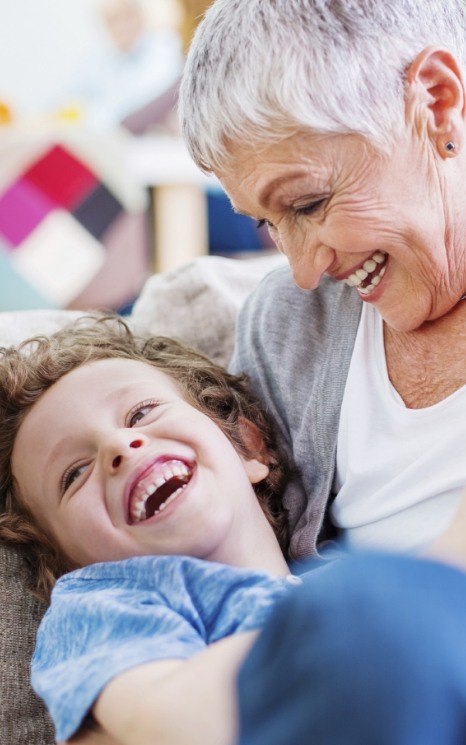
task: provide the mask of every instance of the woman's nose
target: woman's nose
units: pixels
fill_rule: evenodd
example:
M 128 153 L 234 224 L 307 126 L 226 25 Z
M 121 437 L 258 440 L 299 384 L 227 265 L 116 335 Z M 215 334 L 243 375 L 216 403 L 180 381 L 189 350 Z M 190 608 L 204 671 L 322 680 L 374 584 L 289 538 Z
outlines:
M 323 276 L 335 261 L 335 251 L 325 246 L 320 246 L 311 253 L 306 253 L 301 260 L 296 262 L 295 265 L 291 264 L 295 283 L 303 289 L 312 290 L 317 288 Z
M 322 243 L 317 235 L 317 231 L 308 229 L 303 233 L 296 231 L 280 237 L 276 244 L 280 244 L 278 249 L 285 254 L 289 262 L 295 283 L 302 289 L 315 289 L 319 284 L 323 275 L 335 260 L 335 251 Z
M 293 247 L 285 252 L 289 262 L 293 275 L 294 280 L 298 287 L 308 290 L 313 290 L 317 288 L 323 276 L 335 261 L 335 254 L 334 250 L 326 246 L 320 245 L 316 246 L 307 244 Z
M 109 438 L 104 446 L 104 462 L 108 471 L 112 472 L 116 472 L 125 460 L 129 459 L 134 455 L 134 451 L 145 446 L 146 442 L 144 435 L 136 434 L 131 430 L 121 430 Z

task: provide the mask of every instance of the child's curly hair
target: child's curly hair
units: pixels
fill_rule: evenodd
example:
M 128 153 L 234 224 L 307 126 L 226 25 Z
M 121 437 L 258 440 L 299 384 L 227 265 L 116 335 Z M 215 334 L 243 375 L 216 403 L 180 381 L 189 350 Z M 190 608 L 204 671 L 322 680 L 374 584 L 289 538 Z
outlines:
M 11 458 L 16 435 L 26 414 L 43 393 L 62 377 L 79 366 L 100 359 L 117 358 L 137 360 L 153 365 L 178 382 L 188 401 L 215 421 L 242 455 L 249 458 L 259 456 L 247 448 L 241 437 L 240 419 L 244 418 L 254 423 L 261 432 L 268 456 L 269 476 L 263 481 L 254 485 L 255 492 L 267 518 L 274 529 L 282 549 L 286 555 L 289 539 L 286 513 L 280 499 L 290 470 L 278 450 L 271 422 L 249 389 L 245 377 L 232 375 L 194 350 L 174 340 L 163 337 L 143 338 L 134 334 L 122 319 L 112 315 L 91 315 L 47 337 L 34 337 L 15 347 L 0 349 L 0 540 L 22 547 L 32 571 L 34 592 L 41 598 L 47 598 L 56 579 L 71 568 L 63 554 L 39 526 L 18 492 L 11 469 Z

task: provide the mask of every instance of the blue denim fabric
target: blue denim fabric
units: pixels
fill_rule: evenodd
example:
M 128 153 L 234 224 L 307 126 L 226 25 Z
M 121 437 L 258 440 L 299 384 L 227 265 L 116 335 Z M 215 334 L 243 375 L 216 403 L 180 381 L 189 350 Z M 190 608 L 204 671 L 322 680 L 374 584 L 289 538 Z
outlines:
M 93 565 L 66 575 L 59 580 L 53 592 L 51 605 L 40 626 L 32 666 L 32 684 L 37 693 L 43 698 L 53 719 L 58 741 L 66 740 L 77 731 L 101 691 L 114 676 L 134 666 L 151 661 L 173 658 L 187 658 L 200 651 L 207 645 L 236 632 L 256 629 L 264 624 L 276 599 L 282 596 L 289 586 L 286 581 L 263 572 L 251 571 L 180 556 L 147 557 Z
M 302 586 L 295 589 L 274 611 L 240 672 L 239 689 L 241 727 L 240 745 L 449 745 L 466 744 L 466 573 L 432 562 L 388 555 L 368 554 L 333 562 L 307 575 Z

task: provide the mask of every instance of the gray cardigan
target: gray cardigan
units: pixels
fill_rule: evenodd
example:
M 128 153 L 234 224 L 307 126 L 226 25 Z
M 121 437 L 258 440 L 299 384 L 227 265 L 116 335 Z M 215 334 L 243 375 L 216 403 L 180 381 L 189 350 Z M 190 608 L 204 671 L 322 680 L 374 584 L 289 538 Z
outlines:
M 230 368 L 235 372 L 243 371 L 248 375 L 254 391 L 258 395 L 277 424 L 281 446 L 297 467 L 298 476 L 288 487 L 283 500 L 288 510 L 291 533 L 290 558 L 301 559 L 315 554 L 317 540 L 322 528 L 334 477 L 339 419 L 344 389 L 362 306 L 356 292 L 343 283 L 324 279 L 317 290 L 311 291 L 301 290 L 294 285 L 289 267 L 270 273 L 249 298 L 241 312 L 238 320 L 235 353 Z

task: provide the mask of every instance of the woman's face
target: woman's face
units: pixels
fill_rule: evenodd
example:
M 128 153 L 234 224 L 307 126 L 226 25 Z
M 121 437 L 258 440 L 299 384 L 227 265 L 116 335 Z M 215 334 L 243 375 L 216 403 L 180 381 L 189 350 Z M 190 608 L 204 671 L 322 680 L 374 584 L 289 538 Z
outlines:
M 372 303 L 390 326 L 401 331 L 416 330 L 423 322 L 443 316 L 456 304 L 466 289 L 466 261 L 455 225 L 455 216 L 450 209 L 449 173 L 456 182 L 457 159 L 441 159 L 429 140 L 407 134 L 393 149 L 390 156 L 382 156 L 361 137 L 354 135 L 321 136 L 298 133 L 256 152 L 233 150 L 234 168 L 217 174 L 233 202 L 235 210 L 265 221 L 278 248 L 288 257 L 297 286 L 308 289 L 316 288 L 323 274 L 351 285 L 364 301 Z

